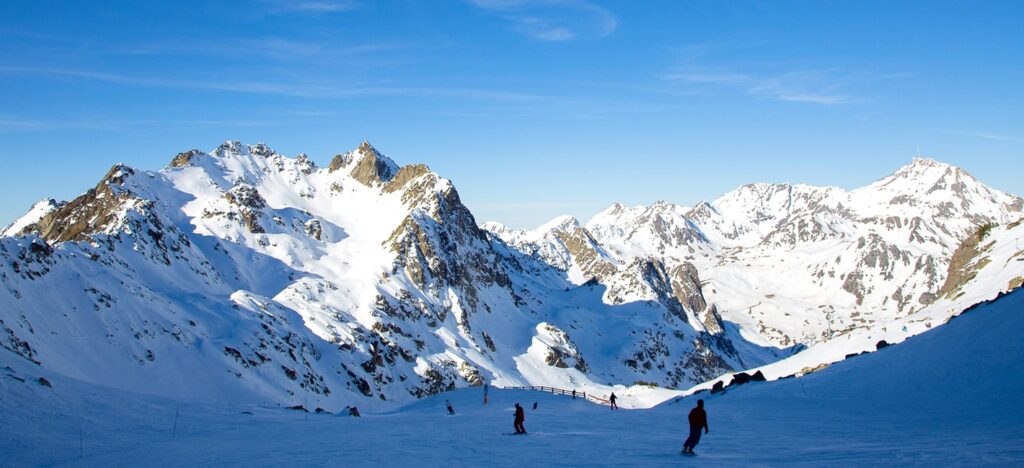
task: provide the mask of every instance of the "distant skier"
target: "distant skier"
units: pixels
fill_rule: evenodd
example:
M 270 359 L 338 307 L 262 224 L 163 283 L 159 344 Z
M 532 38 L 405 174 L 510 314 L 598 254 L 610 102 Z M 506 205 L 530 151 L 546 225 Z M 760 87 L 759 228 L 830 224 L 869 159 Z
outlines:
M 616 403 L 617 398 L 615 394 L 613 393 L 612 392 L 609 398 L 610 405 L 610 409 L 613 410 L 618 409 L 618 407 Z
M 575 399 L 576 399 L 576 391 L 574 388 L 572 391 L 572 398 Z
M 703 407 L 703 399 L 698 399 L 696 407 L 691 410 L 688 417 L 690 428 L 690 433 L 683 446 L 682 454 L 694 455 L 693 449 L 699 442 L 701 438 L 701 428 L 706 435 L 708 431 L 707 415 Z
M 538 407 L 538 403 L 536 402 L 535 401 L 532 407 L 532 410 L 535 411 L 536 411 Z
M 515 403 L 515 417 L 514 422 L 515 434 L 525 434 L 527 433 L 524 426 L 525 416 L 524 409 L 518 404 L 520 403 Z
M 455 411 L 449 400 L 447 400 L 445 401 L 447 410 L 449 415 L 455 415 Z
M 361 416 L 357 407 L 352 406 L 354 407 L 350 407 L 349 411 L 349 415 L 352 417 L 361 417 Z

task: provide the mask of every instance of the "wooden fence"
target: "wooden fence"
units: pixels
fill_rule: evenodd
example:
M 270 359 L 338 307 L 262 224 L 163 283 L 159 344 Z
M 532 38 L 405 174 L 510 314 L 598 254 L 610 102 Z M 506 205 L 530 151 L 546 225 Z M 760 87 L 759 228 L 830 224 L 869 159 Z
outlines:
M 512 387 L 504 387 L 510 389 L 525 390 L 540 391 L 559 395 L 572 396 L 574 391 L 559 388 L 544 386 L 514 386 Z M 585 392 L 577 391 L 576 396 L 601 405 L 610 405 L 608 400 Z

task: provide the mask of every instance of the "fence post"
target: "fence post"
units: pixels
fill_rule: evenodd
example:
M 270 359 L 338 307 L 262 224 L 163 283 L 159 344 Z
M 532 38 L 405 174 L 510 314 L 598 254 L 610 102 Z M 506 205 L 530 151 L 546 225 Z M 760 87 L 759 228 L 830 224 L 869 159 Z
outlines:
M 172 438 L 176 438 L 176 429 L 178 422 L 179 412 L 180 408 L 180 404 L 176 406 L 175 418 L 172 430 Z

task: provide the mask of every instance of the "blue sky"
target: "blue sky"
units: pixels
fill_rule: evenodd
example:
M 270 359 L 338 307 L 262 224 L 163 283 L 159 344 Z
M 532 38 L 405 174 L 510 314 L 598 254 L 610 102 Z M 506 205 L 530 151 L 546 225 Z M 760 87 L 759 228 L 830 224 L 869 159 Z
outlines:
M 562 213 L 586 218 L 615 201 L 635 204 L 666 200 L 689 205 L 751 182 L 798 182 L 852 188 L 865 185 L 908 163 L 917 152 L 963 167 L 995 188 L 1023 195 L 1024 114 L 1024 2 L 704 1 L 469 0 L 465 1 L 273 0 L 246 2 L 30 1 L 6 0 L 0 5 L 0 224 L 7 224 L 40 198 L 70 199 L 92 186 L 115 161 L 146 169 L 161 169 L 177 152 L 192 148 L 211 149 L 227 139 L 266 143 L 286 155 L 304 152 L 320 163 L 366 139 L 401 163 L 423 162 L 454 182 L 478 218 L 529 228 Z

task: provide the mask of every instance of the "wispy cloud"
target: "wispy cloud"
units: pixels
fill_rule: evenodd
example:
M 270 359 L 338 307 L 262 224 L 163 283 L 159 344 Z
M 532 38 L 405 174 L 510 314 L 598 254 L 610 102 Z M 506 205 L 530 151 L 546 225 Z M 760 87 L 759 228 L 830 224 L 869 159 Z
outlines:
M 165 119 L 157 120 L 135 119 L 128 120 L 120 119 L 95 118 L 83 119 L 41 119 L 30 117 L 11 115 L 0 115 L 0 133 L 17 133 L 62 130 L 122 131 L 126 129 L 153 126 L 236 127 L 249 127 L 279 125 L 280 121 L 269 120 L 231 119 L 220 120 L 216 119 Z
M 338 45 L 325 41 L 300 41 L 275 37 L 264 37 L 210 41 L 188 38 L 172 41 L 126 44 L 88 49 L 92 52 L 115 55 L 157 56 L 162 55 L 228 57 L 240 57 L 255 56 L 286 60 L 324 59 L 330 57 L 345 57 L 394 51 L 408 48 L 406 44 L 394 42 L 387 42 Z
M 617 19 L 605 8 L 584 0 L 466 0 L 472 5 L 489 12 L 500 15 L 510 23 L 513 30 L 533 39 L 543 41 L 565 41 L 586 38 L 598 38 L 606 36 L 615 30 L 618 25 Z
M 808 69 L 774 73 L 753 74 L 693 67 L 684 67 L 662 77 L 670 82 L 680 84 L 712 86 L 740 91 L 744 93 L 783 101 L 812 103 L 826 105 L 846 104 L 860 100 L 848 94 L 844 89 L 850 82 L 850 78 L 839 69 Z
M 358 8 L 359 4 L 354 0 L 262 0 L 268 13 L 300 13 L 313 14 L 334 13 L 348 11 Z
M 1024 143 L 1024 138 L 986 132 L 961 132 L 952 132 L 953 134 L 963 136 L 984 139 L 994 141 Z
M 0 66 L 0 74 L 60 77 L 83 79 L 125 85 L 225 91 L 256 94 L 269 94 L 311 98 L 352 98 L 378 96 L 394 96 L 460 98 L 505 101 L 543 101 L 551 98 L 543 95 L 496 90 L 470 88 L 387 85 L 370 85 L 337 81 L 327 81 L 299 76 L 289 76 L 276 80 L 226 80 L 213 77 L 201 78 L 149 77 L 77 69 Z
M 23 132 L 43 131 L 59 129 L 102 130 L 116 130 L 122 127 L 112 122 L 107 122 L 93 119 L 85 120 L 43 120 L 7 115 L 9 116 L 0 116 L 0 133 Z
M 724 59 L 722 57 L 735 56 L 737 51 L 767 47 L 768 43 L 755 41 L 748 43 L 697 43 L 674 49 L 678 56 L 676 64 L 660 76 L 663 81 L 692 92 L 714 93 L 719 92 L 735 92 L 772 100 L 829 105 L 839 105 L 867 101 L 873 99 L 857 93 L 866 85 L 883 81 L 910 78 L 912 74 L 899 72 L 889 73 L 879 73 L 833 66 L 827 67 L 814 66 L 797 60 L 766 62 L 747 62 Z

